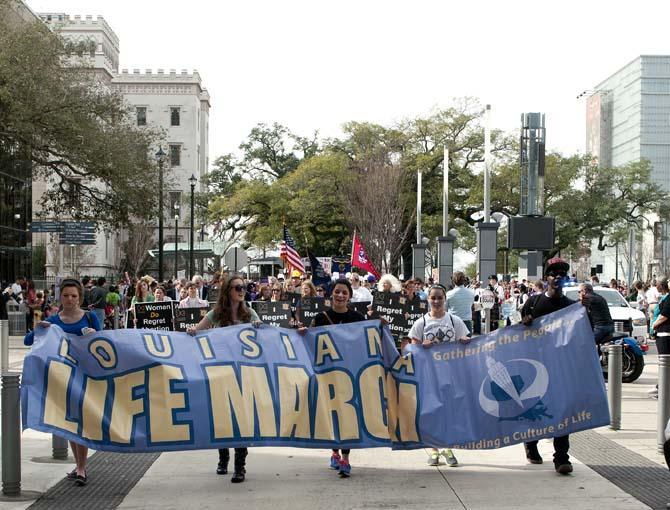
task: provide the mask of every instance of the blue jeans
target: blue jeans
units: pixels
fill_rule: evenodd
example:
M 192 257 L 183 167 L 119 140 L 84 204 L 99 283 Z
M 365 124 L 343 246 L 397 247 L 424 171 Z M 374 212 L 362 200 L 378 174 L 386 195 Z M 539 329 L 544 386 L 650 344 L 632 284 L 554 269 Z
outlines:
M 104 308 L 93 308 L 92 311 L 97 317 L 99 322 L 102 329 L 104 329 L 105 321 L 105 312 Z
M 609 335 L 614 332 L 614 325 L 600 326 L 596 326 L 593 328 L 594 336 L 596 344 L 600 343 Z
M 473 321 L 471 320 L 466 320 L 462 321 L 464 322 L 469 332 L 469 336 L 472 336 L 473 330 Z

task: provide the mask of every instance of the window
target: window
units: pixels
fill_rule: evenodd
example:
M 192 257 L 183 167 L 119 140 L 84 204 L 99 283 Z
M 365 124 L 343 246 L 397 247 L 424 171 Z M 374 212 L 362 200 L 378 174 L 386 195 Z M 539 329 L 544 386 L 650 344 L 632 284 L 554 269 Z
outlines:
M 171 107 L 170 110 L 170 125 L 173 126 L 180 126 L 180 108 L 178 107 Z
M 136 109 L 137 125 L 140 126 L 145 126 L 146 124 L 146 112 L 147 108 L 145 107 L 137 107 Z
M 171 144 L 169 145 L 170 161 L 171 166 L 176 167 L 180 166 L 181 154 L 181 145 Z

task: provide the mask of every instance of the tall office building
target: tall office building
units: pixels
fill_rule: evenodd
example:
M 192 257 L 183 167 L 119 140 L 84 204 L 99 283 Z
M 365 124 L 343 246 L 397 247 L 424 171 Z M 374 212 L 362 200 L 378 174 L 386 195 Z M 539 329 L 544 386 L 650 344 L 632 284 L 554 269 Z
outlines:
M 587 100 L 586 111 L 586 151 L 597 158 L 599 165 L 604 167 L 619 166 L 642 159 L 648 159 L 652 166 L 652 179 L 670 193 L 670 55 L 641 55 L 597 85 Z M 669 271 L 668 260 L 670 256 L 667 222 L 655 221 L 654 236 L 645 236 L 646 242 L 637 257 L 645 257 L 644 264 L 637 263 L 642 278 Z M 603 254 L 599 263 L 604 263 L 608 276 L 614 276 L 616 270 L 613 266 L 615 254 Z
M 78 42 L 91 43 L 90 61 L 102 86 L 118 91 L 131 107 L 136 125 L 162 128 L 166 135 L 166 146 L 161 147 L 167 155 L 165 165 L 170 167 L 171 182 L 164 189 L 166 199 L 164 208 L 165 242 L 173 242 L 175 237 L 174 221 L 175 211 L 180 215 L 177 241 L 188 241 L 189 216 L 188 204 L 190 189 L 189 178 L 193 175 L 198 179 L 197 192 L 209 166 L 208 143 L 210 98 L 197 72 L 148 70 L 142 73 L 136 68 L 130 73 L 125 69 L 119 73 L 119 38 L 101 16 L 72 16 L 62 13 L 41 13 L 40 18 L 53 30 L 65 38 Z M 95 246 L 81 246 L 69 247 L 55 244 L 53 235 L 47 254 L 47 277 L 71 273 L 110 276 L 117 274 L 123 258 L 122 247 L 127 234 L 123 232 L 113 235 L 98 233 Z M 47 187 L 48 183 L 35 183 L 35 198 Z M 146 200 L 157 200 L 156 196 Z M 157 236 L 153 248 L 157 247 Z M 165 268 L 170 267 L 166 259 Z M 155 147 L 154 154 L 160 147 Z

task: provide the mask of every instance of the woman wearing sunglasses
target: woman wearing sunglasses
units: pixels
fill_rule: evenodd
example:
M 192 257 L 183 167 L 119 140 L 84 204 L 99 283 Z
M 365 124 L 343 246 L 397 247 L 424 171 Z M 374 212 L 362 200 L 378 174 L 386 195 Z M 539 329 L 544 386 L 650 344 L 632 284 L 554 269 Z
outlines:
M 470 342 L 469 331 L 462 319 L 446 311 L 446 287 L 438 284 L 430 287 L 428 297 L 430 311 L 419 319 L 415 321 L 408 335 L 413 343 L 428 348 L 435 344 L 447 342 L 457 342 L 466 343 Z M 438 466 L 440 454 L 444 457 L 448 466 L 453 467 L 459 464 L 451 449 L 445 449 L 439 452 L 437 448 L 433 448 L 427 463 L 432 466 Z
M 42 328 L 57 325 L 66 333 L 73 335 L 81 336 L 103 329 L 95 313 L 81 309 L 84 293 L 81 283 L 73 279 L 64 279 L 60 286 L 60 302 L 63 309 L 57 314 L 52 315 L 45 321 L 40 321 L 36 326 Z M 70 444 L 77 467 L 67 474 L 67 478 L 75 481 L 75 485 L 82 486 L 86 485 L 88 480 L 86 467 L 88 451 L 87 447 L 71 441 Z M 30 332 L 24 339 L 24 345 L 32 345 L 34 340 L 34 333 Z
M 237 276 L 233 276 L 226 279 L 221 288 L 215 308 L 207 313 L 205 317 L 194 327 L 187 329 L 187 333 L 194 336 L 197 331 L 246 323 L 251 323 L 255 326 L 259 325 L 260 321 L 255 311 L 247 307 L 245 299 L 246 287 L 242 278 Z M 231 482 L 236 483 L 244 482 L 246 471 L 245 467 L 246 463 L 247 448 L 235 448 L 234 465 L 234 472 Z M 221 475 L 228 473 L 229 452 L 228 448 L 219 449 L 219 460 L 216 472 Z

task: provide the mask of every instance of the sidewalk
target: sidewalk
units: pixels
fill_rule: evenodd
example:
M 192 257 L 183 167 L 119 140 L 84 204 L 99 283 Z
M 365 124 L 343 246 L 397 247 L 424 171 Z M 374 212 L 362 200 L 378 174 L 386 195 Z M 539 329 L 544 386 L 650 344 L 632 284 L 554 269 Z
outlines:
M 655 350 L 652 346 L 643 375 L 637 382 L 623 385 L 622 430 L 614 431 L 604 428 L 573 435 L 571 453 L 575 469 L 572 476 L 560 476 L 554 472 L 551 457 L 553 450 L 551 441 L 541 441 L 539 447 L 545 463 L 539 466 L 526 464 L 522 445 L 495 450 L 455 451 L 461 466 L 453 468 L 442 465 L 436 468 L 426 465 L 427 451 L 396 452 L 386 449 L 353 450 L 351 458 L 352 478 L 342 479 L 328 467 L 329 451 L 291 448 L 251 448 L 247 461 L 247 481 L 242 484 L 230 484 L 230 475 L 215 475 L 217 452 L 208 450 L 164 453 L 141 464 L 133 463 L 141 455 L 97 453 L 92 461 L 88 487 L 77 488 L 62 480 L 72 464 L 41 464 L 30 461 L 35 457 L 51 455 L 51 437 L 28 429 L 23 435 L 22 454 L 22 488 L 44 492 L 55 485 L 52 499 L 35 502 L 0 502 L 0 509 L 48 508 L 198 509 L 221 508 L 230 504 L 247 509 L 263 508 L 301 510 L 329 505 L 341 509 L 355 508 L 480 509 L 632 509 L 663 508 L 670 499 L 670 475 L 656 446 L 656 421 L 657 401 L 647 398 L 647 391 L 656 384 L 657 368 Z M 12 338 L 10 364 L 18 371 L 26 351 L 18 338 Z M 630 494 L 654 496 L 652 508 Z M 669 478 L 659 483 L 659 473 Z

